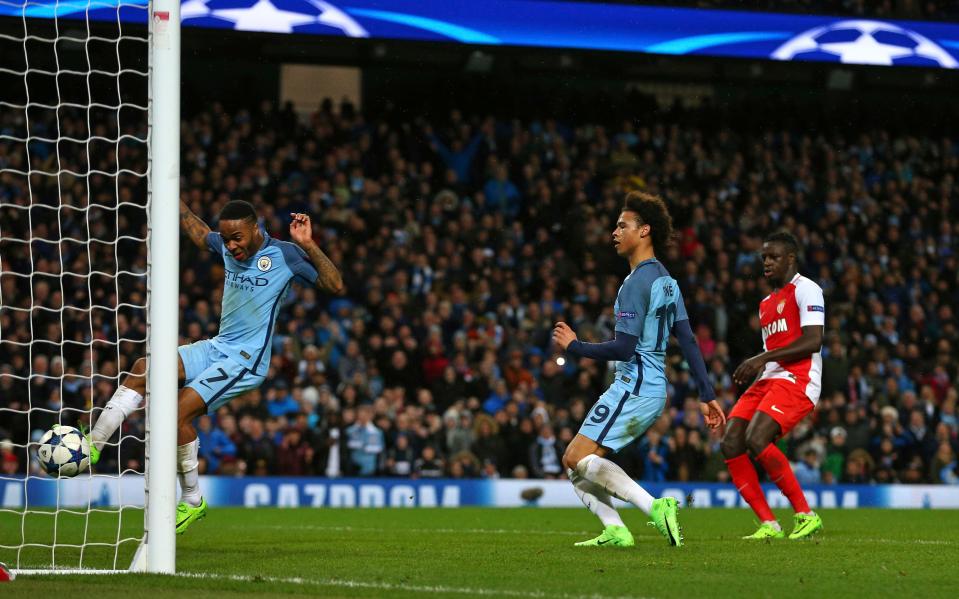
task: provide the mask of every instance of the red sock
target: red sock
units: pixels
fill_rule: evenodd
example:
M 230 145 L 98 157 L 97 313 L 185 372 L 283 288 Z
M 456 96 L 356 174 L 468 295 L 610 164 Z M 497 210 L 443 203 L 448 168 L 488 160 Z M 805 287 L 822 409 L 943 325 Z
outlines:
M 739 492 L 751 507 L 762 522 L 776 520 L 767 502 L 759 482 L 757 473 L 747 454 L 742 454 L 725 461 L 733 481 Z
M 809 507 L 803 492 L 786 457 L 775 444 L 770 444 L 756 457 L 769 476 L 771 481 L 775 483 L 790 502 L 797 513 L 810 511 Z

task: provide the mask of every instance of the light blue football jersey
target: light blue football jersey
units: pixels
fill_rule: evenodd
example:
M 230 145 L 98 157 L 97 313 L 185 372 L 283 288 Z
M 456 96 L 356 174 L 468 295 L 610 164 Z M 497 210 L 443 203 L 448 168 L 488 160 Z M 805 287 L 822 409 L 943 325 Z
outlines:
M 633 385 L 632 394 L 647 397 L 665 397 L 667 384 L 665 372 L 665 359 L 668 340 L 675 322 L 689 319 L 678 284 L 657 259 L 651 258 L 640 263 L 625 279 L 618 292 L 614 307 L 616 322 L 615 330 L 637 336 L 638 340 L 633 356 L 629 360 L 616 363 L 616 378 Z
M 270 238 L 264 230 L 265 243 L 250 259 L 238 262 L 227 249 L 219 232 L 210 232 L 205 240 L 210 251 L 221 256 L 224 264 L 225 274 L 219 333 L 212 340 L 213 345 L 220 351 L 246 367 L 255 375 L 264 375 L 271 359 L 272 337 L 280 304 L 294 280 L 311 286 L 317 283 L 318 273 L 303 250 L 295 244 Z

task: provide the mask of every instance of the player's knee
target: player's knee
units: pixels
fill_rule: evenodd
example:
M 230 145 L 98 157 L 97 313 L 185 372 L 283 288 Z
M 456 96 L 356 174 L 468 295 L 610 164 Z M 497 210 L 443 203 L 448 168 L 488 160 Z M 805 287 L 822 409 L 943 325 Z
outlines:
M 562 463 L 566 469 L 575 469 L 576 464 L 576 460 L 574 460 L 572 456 L 569 448 L 568 447 L 562 458 Z
M 579 462 L 585 455 L 572 446 L 570 446 L 565 450 L 562 461 L 565 468 L 575 470 Z
M 721 451 L 726 459 L 730 459 L 739 456 L 746 452 L 746 443 L 741 434 L 738 434 L 730 430 L 724 436 L 721 442 Z
M 201 398 L 194 392 L 190 393 L 191 389 L 184 389 L 179 396 L 178 405 L 178 422 L 180 426 L 191 423 L 196 418 L 202 415 L 206 412 L 206 406 Z
M 763 435 L 755 434 L 749 434 L 746 439 L 746 447 L 751 456 L 755 457 L 764 451 L 766 447 L 770 444 L 770 440 Z
M 191 424 L 197 418 L 205 413 L 205 409 L 197 409 L 181 410 L 178 414 L 178 424 L 181 426 Z

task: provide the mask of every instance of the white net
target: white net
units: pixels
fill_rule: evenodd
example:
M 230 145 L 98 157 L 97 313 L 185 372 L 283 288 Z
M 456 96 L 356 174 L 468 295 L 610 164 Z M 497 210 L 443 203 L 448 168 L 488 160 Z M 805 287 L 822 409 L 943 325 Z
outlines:
M 36 459 L 37 439 L 55 424 L 89 426 L 137 358 L 145 355 L 147 304 L 148 43 L 145 2 L 0 0 L 0 179 L 0 561 L 16 569 L 126 569 L 143 533 L 144 418 L 142 409 L 132 416 L 105 448 L 98 465 L 72 479 L 56 479 L 44 473 Z

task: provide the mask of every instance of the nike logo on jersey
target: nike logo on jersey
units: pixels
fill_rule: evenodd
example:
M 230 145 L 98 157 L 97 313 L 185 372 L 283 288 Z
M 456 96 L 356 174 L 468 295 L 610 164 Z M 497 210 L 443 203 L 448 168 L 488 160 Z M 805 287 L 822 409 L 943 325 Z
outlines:
M 772 405 L 770 409 L 772 409 L 771 410 L 784 415 L 784 412 L 776 406 L 774 405 Z
M 211 377 L 207 379 L 199 381 L 200 383 L 208 388 L 213 388 L 207 383 L 214 383 L 223 381 L 227 379 L 228 375 L 225 370 L 221 368 L 217 368 L 221 376 L 215 377 Z
M 763 336 L 766 337 L 773 334 L 787 331 L 788 327 L 787 322 L 785 318 L 780 318 L 765 326 L 762 329 Z

